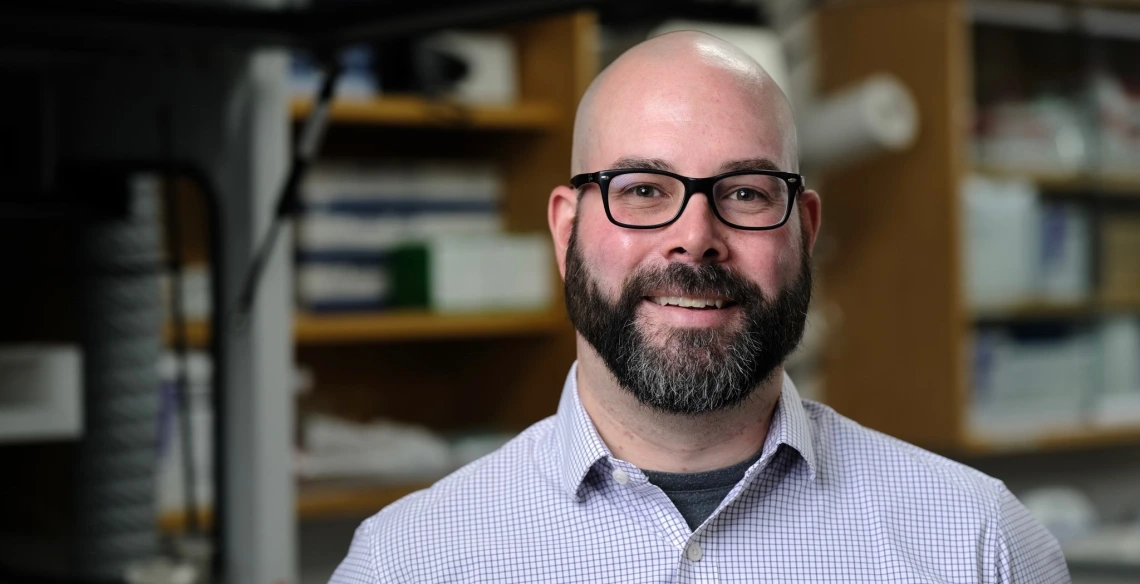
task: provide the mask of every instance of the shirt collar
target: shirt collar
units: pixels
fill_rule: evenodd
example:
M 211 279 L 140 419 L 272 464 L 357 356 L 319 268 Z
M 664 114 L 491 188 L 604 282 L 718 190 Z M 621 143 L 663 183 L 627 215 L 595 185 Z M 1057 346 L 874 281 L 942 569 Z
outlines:
M 557 444 L 561 482 L 565 491 L 576 500 L 581 500 L 580 491 L 582 484 L 590 470 L 597 461 L 611 456 L 611 452 L 601 439 L 579 398 L 575 363 L 570 369 L 563 390 L 557 414 Z M 786 444 L 798 452 L 808 465 L 811 480 L 815 480 L 817 467 L 813 443 L 812 426 L 793 381 L 784 373 L 782 388 L 760 459 L 761 463 L 768 461 L 781 444 Z
M 560 468 L 562 486 L 566 492 L 576 500 L 580 500 L 579 490 L 589 471 L 598 460 L 611 456 L 611 453 L 600 437 L 579 398 L 577 383 L 577 361 L 571 367 L 565 382 L 557 414 L 557 448 L 561 457 Z
M 814 435 L 812 422 L 805 409 L 799 393 L 790 377 L 784 372 L 781 394 L 774 411 L 773 418 L 763 449 L 761 459 L 764 460 L 784 443 L 799 453 L 808 466 L 810 480 L 815 481 L 817 469 L 817 461 L 814 449 Z

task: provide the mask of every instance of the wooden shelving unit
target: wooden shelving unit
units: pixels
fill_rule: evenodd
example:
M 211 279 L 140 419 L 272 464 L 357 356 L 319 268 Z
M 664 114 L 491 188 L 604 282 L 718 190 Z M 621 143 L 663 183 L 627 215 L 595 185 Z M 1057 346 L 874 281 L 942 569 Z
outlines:
M 302 411 L 326 411 L 358 420 L 385 418 L 422 425 L 441 432 L 486 431 L 514 433 L 554 413 L 565 376 L 575 356 L 575 337 L 558 296 L 547 310 L 477 314 L 439 314 L 423 311 L 400 311 L 337 315 L 299 312 L 294 317 L 295 360 L 313 373 L 314 386 L 299 402 Z M 498 166 L 504 179 L 503 222 L 508 232 L 545 232 L 547 196 L 552 188 L 568 181 L 574 116 L 578 100 L 597 71 L 597 23 L 593 13 L 580 12 L 525 22 L 502 29 L 513 39 L 518 53 L 519 102 L 508 106 L 469 106 L 408 96 L 387 96 L 371 100 L 340 100 L 334 103 L 322 156 L 370 160 L 474 160 Z M 301 482 L 298 486 L 297 512 L 299 520 L 346 516 L 365 517 L 411 492 L 430 486 L 427 481 L 408 484 Z M 207 322 L 190 322 L 187 331 L 191 345 L 204 346 L 210 337 Z M 178 513 L 159 517 L 160 526 L 168 532 L 183 528 L 186 518 Z M 309 113 L 312 103 L 300 98 L 291 104 L 290 119 L 297 122 Z M 207 256 L 203 241 L 188 241 L 189 256 L 199 261 Z M 191 208 L 181 213 L 184 218 L 202 217 Z
M 525 101 L 509 105 L 482 105 L 474 106 L 448 101 L 433 101 L 414 96 L 386 96 L 378 99 L 340 99 L 334 102 L 330 110 L 329 119 L 332 124 L 391 127 L 429 127 L 539 131 L 552 129 L 564 122 L 566 114 L 556 102 L 537 100 Z M 294 121 L 304 119 L 312 110 L 312 100 L 298 97 L 291 102 L 291 115 Z
M 1140 306 L 1095 303 L 1026 305 L 1002 310 L 971 310 L 964 295 L 960 184 L 972 171 L 993 176 L 1024 176 L 1043 190 L 1064 194 L 1140 198 L 1140 177 L 1055 173 L 1021 173 L 1013 169 L 975 168 L 969 161 L 973 91 L 971 10 L 986 0 L 885 0 L 826 4 L 815 17 L 820 89 L 825 95 L 876 73 L 891 73 L 906 85 L 918 103 L 920 133 L 912 149 L 822 177 L 820 189 L 825 198 L 824 238 L 835 252 L 818 264 L 823 297 L 843 311 L 843 324 L 832 333 L 823 366 L 824 400 L 840 412 L 872 428 L 936 451 L 958 455 L 1051 450 L 1140 443 L 1140 421 L 1135 428 L 1072 427 L 1031 433 L 1021 440 L 985 439 L 972 435 L 969 341 L 979 323 L 1093 318 L 1114 313 L 1140 313 Z

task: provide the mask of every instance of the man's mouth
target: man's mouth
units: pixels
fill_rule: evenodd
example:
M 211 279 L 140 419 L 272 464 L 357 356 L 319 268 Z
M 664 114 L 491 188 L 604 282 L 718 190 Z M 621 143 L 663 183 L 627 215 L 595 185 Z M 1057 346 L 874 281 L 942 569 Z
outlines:
M 649 296 L 645 299 L 663 306 L 674 306 L 697 309 L 719 309 L 736 305 L 731 299 L 699 297 L 679 296 Z

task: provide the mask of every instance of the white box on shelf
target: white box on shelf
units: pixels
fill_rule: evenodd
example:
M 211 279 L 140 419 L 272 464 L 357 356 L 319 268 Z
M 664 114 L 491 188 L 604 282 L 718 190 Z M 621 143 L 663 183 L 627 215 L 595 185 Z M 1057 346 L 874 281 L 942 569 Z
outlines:
M 465 163 L 427 160 L 416 163 L 410 167 L 415 197 L 428 200 L 461 201 L 481 201 L 492 202 L 501 200 L 505 189 L 501 174 L 494 165 L 485 163 Z
M 405 219 L 397 215 L 363 216 L 318 212 L 310 212 L 299 218 L 297 232 L 297 249 L 303 252 L 344 251 L 370 252 L 386 250 L 407 240 L 406 225 Z
M 382 199 L 397 199 L 413 197 L 412 187 L 414 176 L 412 167 L 388 162 L 342 161 L 340 162 L 318 162 L 308 174 L 301 190 L 302 201 L 308 205 L 317 205 L 331 202 Z
M 1059 428 L 1077 427 L 1086 422 L 1088 399 L 1100 392 L 1100 384 L 1097 371 L 1099 345 L 1094 337 L 1081 331 L 1049 338 L 1017 339 L 1005 331 L 984 331 L 975 336 L 973 372 L 974 397 L 970 419 L 974 435 L 997 437 L 1010 436 L 1025 437 Z
M 976 309 L 999 308 L 1024 302 L 1032 296 L 1036 277 L 1040 246 L 1041 207 L 1034 186 L 1026 180 L 997 181 L 978 176 L 971 176 L 964 181 L 962 194 L 964 263 L 967 298 L 971 306 Z
M 502 178 L 496 166 L 484 163 L 466 163 L 430 160 L 411 163 L 393 163 L 339 162 L 320 165 L 305 184 L 303 212 L 298 222 L 297 248 L 301 253 L 346 252 L 386 253 L 396 246 L 440 236 L 500 233 L 503 227 L 500 204 L 504 189 Z
M 516 101 L 518 93 L 518 74 L 516 65 L 517 59 L 515 44 L 509 35 L 497 33 L 457 31 L 445 31 L 430 36 L 424 40 L 424 45 L 432 50 L 446 54 L 464 63 L 468 73 L 454 85 L 454 98 L 467 103 L 508 105 Z
M 1140 317 L 1132 315 L 1107 318 L 1101 323 L 1099 330 L 1103 377 L 1103 390 L 1093 411 L 1093 422 L 1102 426 L 1125 425 L 1135 426 L 1140 423 Z
M 1095 161 L 1099 166 L 1093 170 L 1112 175 L 1128 175 L 1133 177 L 1140 176 L 1140 111 L 1140 97 L 1135 90 L 1129 92 L 1124 83 L 1118 78 L 1101 70 L 1093 77 L 1090 94 L 1095 108 L 1098 120 L 1099 142 Z
M 308 175 L 302 189 L 302 199 L 305 204 L 317 206 L 345 202 L 413 201 L 495 202 L 501 199 L 505 190 L 501 173 L 495 165 L 488 163 L 435 160 L 408 161 L 348 161 L 319 163 Z
M 302 478 L 317 479 L 380 477 L 396 481 L 406 481 L 438 478 L 454 469 L 450 446 L 444 439 L 426 427 L 384 419 L 363 423 L 351 421 L 325 414 L 312 414 L 303 422 L 304 446 L 297 456 L 297 472 Z
M 548 307 L 553 297 L 554 276 L 551 271 L 551 250 L 548 236 L 539 234 L 435 238 L 427 242 L 428 258 L 429 306 L 440 312 L 468 312 L 502 310 L 540 310 Z
M 391 279 L 387 265 L 382 262 L 301 262 L 296 269 L 297 291 L 297 301 L 303 307 L 320 310 L 324 307 L 332 309 L 338 307 L 346 308 L 353 307 L 364 309 L 379 309 L 387 305 L 391 291 Z
M 1040 234 L 1039 272 L 1036 277 L 1039 300 L 1055 302 L 1082 302 L 1090 299 L 1092 284 L 1092 237 L 1091 219 L 1086 208 L 1073 204 L 1063 205 L 1047 204 L 1042 207 Z
M 974 150 L 984 165 L 1028 172 L 1061 173 L 1075 173 L 1085 169 L 1089 150 L 1079 106 L 1070 100 L 1045 96 L 1029 101 L 1011 101 L 993 105 L 980 112 L 982 123 L 978 126 L 982 129 L 975 137 Z
M 212 304 L 209 268 L 205 265 L 186 265 L 182 272 L 181 299 L 186 319 L 205 320 L 209 318 L 212 312 Z M 168 321 L 172 318 L 173 294 L 173 277 L 171 273 L 165 271 L 160 279 L 161 292 Z
M 83 371 L 81 350 L 76 345 L 29 344 L 0 347 L 0 442 L 20 442 L 78 438 L 83 434 Z

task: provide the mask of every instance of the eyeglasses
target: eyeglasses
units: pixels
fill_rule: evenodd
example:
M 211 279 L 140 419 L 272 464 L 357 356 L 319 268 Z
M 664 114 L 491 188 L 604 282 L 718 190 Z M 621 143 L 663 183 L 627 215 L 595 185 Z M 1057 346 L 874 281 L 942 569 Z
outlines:
M 730 227 L 745 230 L 767 230 L 779 228 L 789 219 L 795 198 L 803 189 L 803 180 L 800 174 L 772 171 L 748 170 L 729 172 L 707 178 L 691 178 L 655 169 L 617 169 L 575 175 L 570 184 L 578 190 L 591 183 L 599 185 L 605 210 L 610 221 L 617 226 L 634 229 L 650 229 L 664 227 L 674 222 L 680 217 L 694 193 L 705 193 L 714 216 Z

